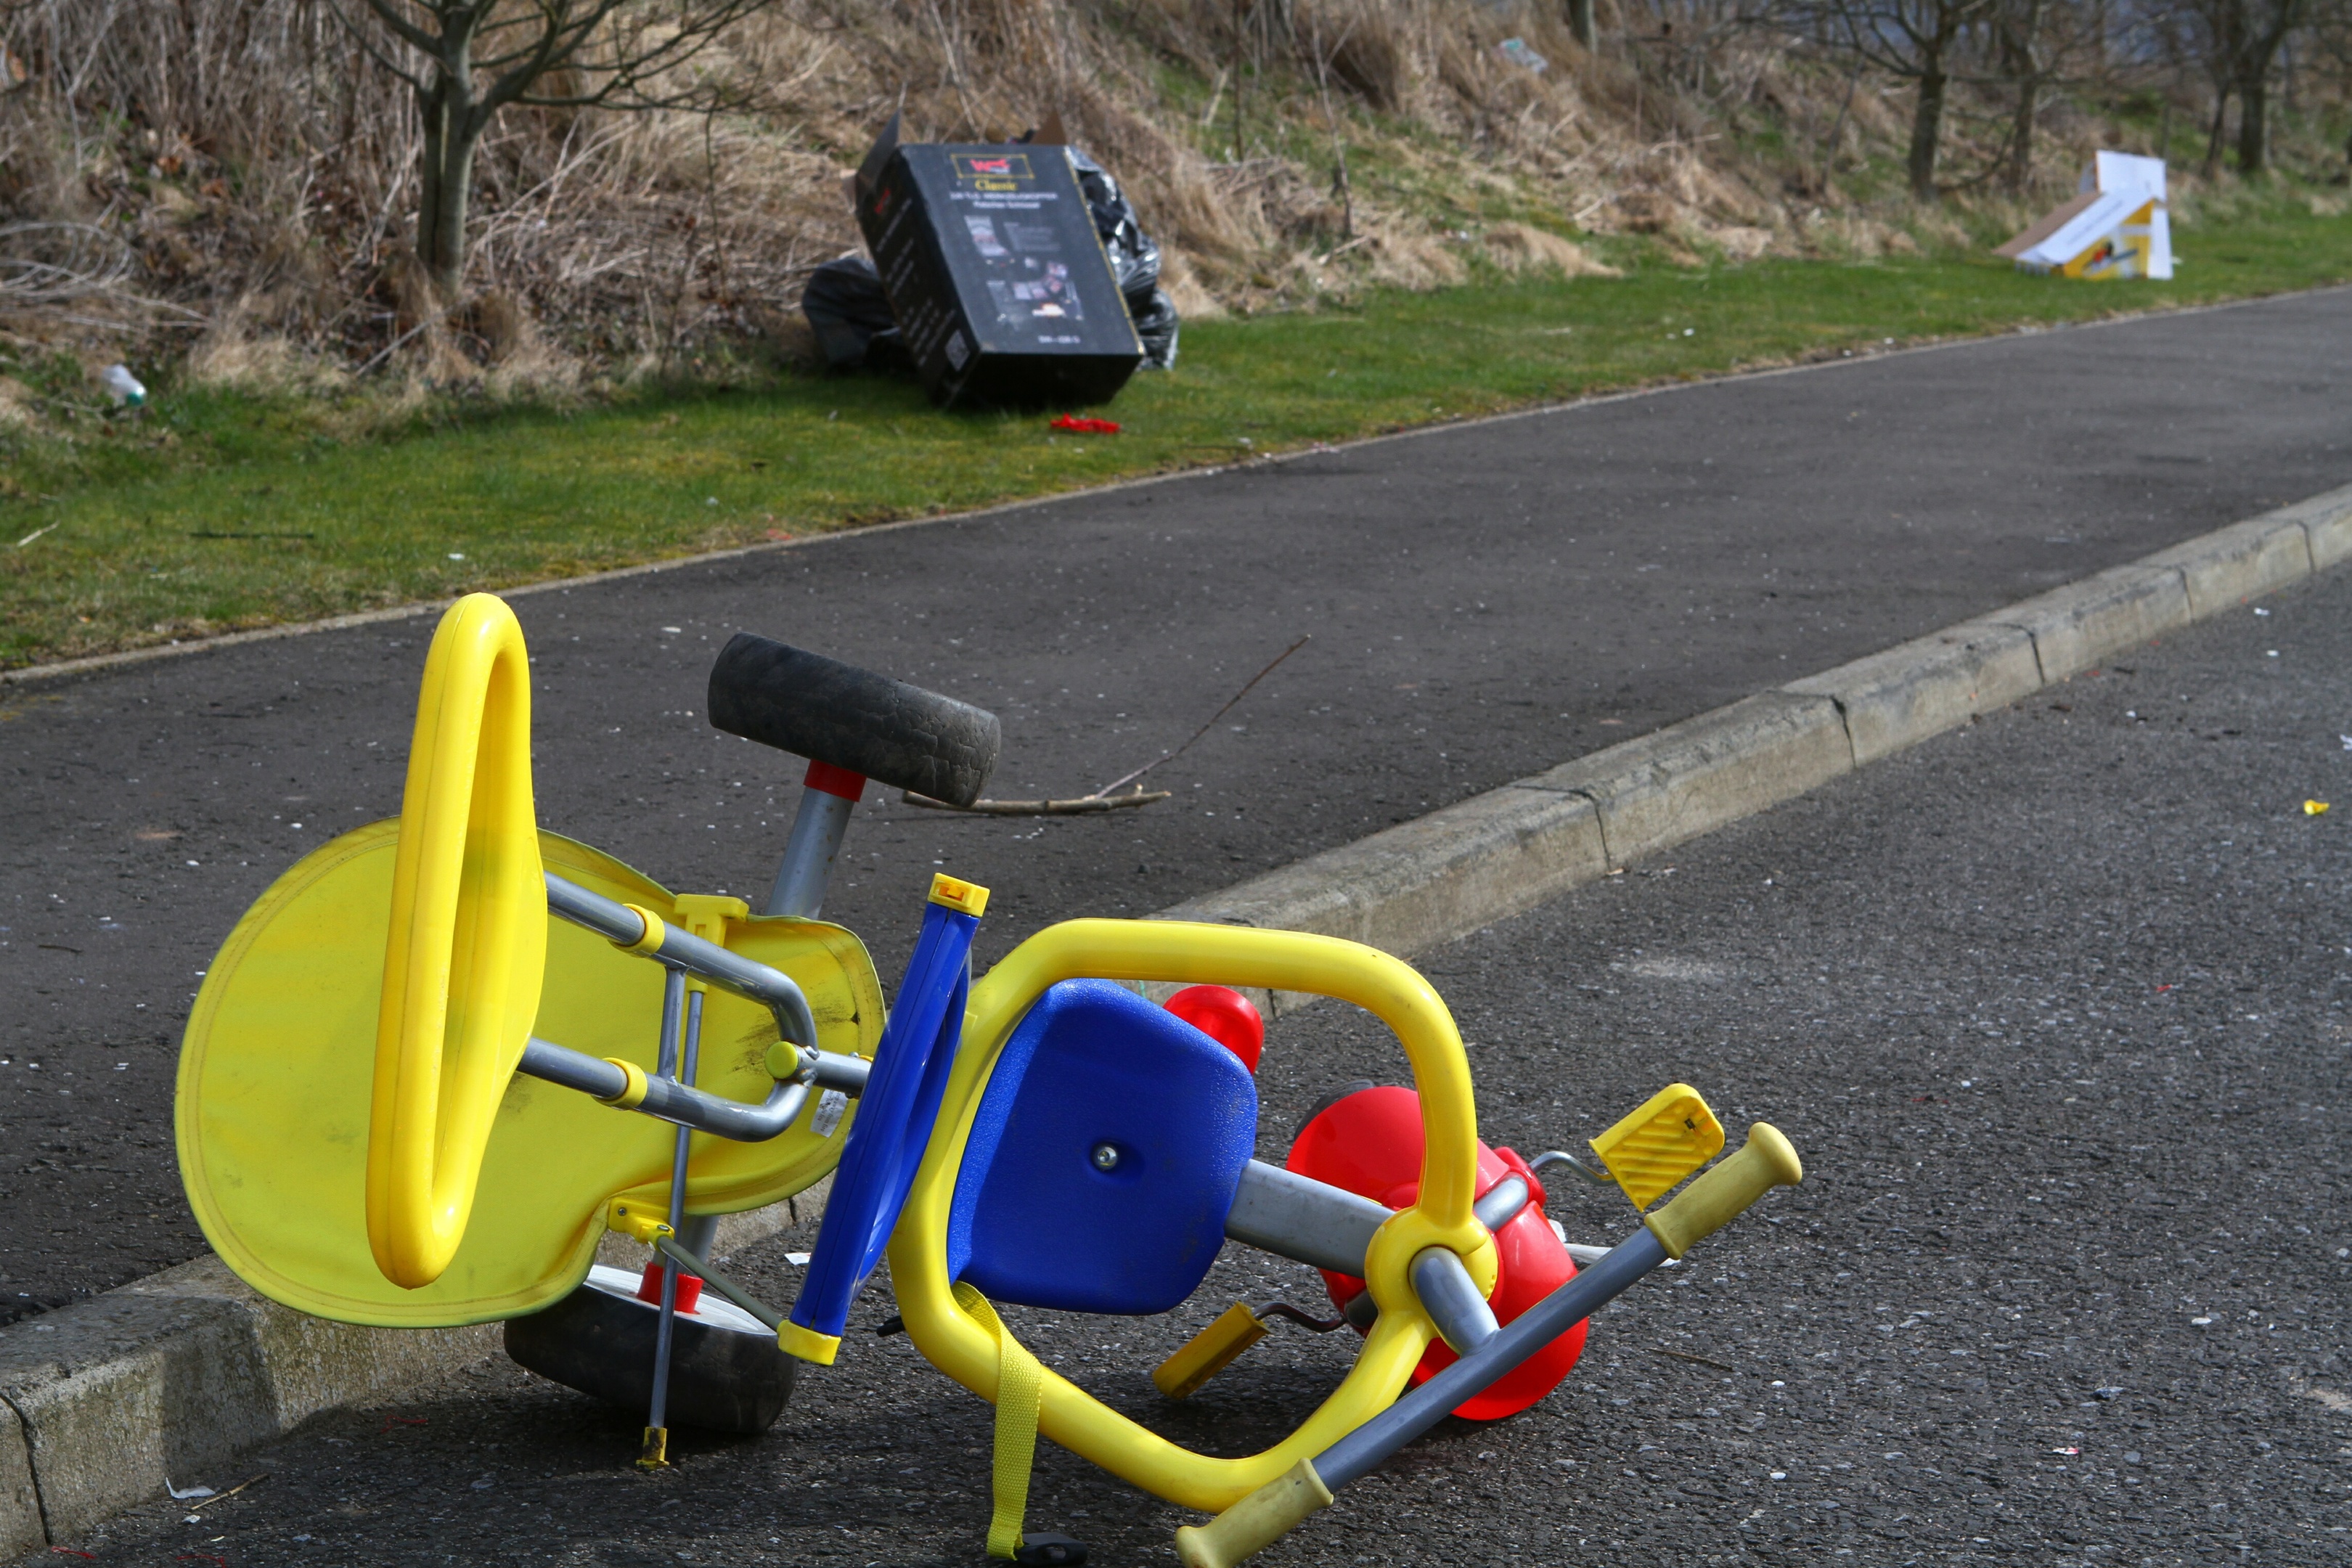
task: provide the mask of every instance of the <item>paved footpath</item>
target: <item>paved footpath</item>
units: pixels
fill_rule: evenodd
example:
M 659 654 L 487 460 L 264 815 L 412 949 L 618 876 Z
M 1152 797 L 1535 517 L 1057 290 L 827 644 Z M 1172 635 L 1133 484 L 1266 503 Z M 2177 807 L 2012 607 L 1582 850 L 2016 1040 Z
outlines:
M 1733 1130 L 1769 1118 L 1802 1150 L 1809 1176 L 1602 1314 L 1568 1388 L 1506 1424 L 1445 1426 L 1261 1559 L 1271 1568 L 1399 1563 L 2326 1564 L 2352 1560 L 2352 573 L 2335 572 L 1502 924 L 1423 957 L 1470 1040 L 1485 1136 L 1526 1151 L 1572 1143 L 1671 1079 L 1700 1085 Z M 687 1441 L 678 1468 L 655 1480 L 630 1471 L 637 1421 L 497 1362 L 390 1407 L 333 1413 L 204 1483 L 268 1479 L 197 1516 L 159 1501 L 74 1544 L 101 1564 L 368 1563 L 976 1564 L 987 1519 L 989 1410 L 921 1363 L 905 1338 L 865 1333 L 892 1310 L 884 1279 L 860 1303 L 839 1365 L 806 1375 L 781 1426 L 760 1442 Z M 1349 1345 L 1282 1328 L 1183 1406 L 1158 1402 L 1145 1373 L 1237 1294 L 1317 1301 L 1311 1272 L 1254 1254 L 1230 1258 L 1196 1300 L 1164 1318 L 1103 1321 L 1013 1310 L 1015 1330 L 1057 1369 L 1181 1440 L 1237 1453 L 1269 1442 L 1328 1388 Z M 1323 1006 L 1284 1021 L 1263 1066 L 1262 1155 L 1278 1152 L 1303 1110 L 1351 1078 L 1400 1076 L 1396 1049 L 1364 1016 Z M 1087 1539 L 1105 1563 L 1168 1563 L 1177 1513 L 1045 1447 L 1029 1524 Z M 1601 1241 L 1627 1227 L 1622 1200 L 1582 1186 L 1550 1201 L 1573 1237 Z M 805 1236 L 782 1236 L 732 1260 L 772 1300 L 791 1295 Z
M 783 761 L 710 731 L 700 711 L 709 656 L 739 627 L 778 636 L 992 706 L 1006 721 L 996 795 L 1078 795 L 1174 746 L 1265 661 L 1302 633 L 1316 638 L 1158 782 L 1180 797 L 1133 816 L 1035 823 L 868 808 L 829 911 L 866 934 L 894 984 L 929 872 L 942 865 L 996 887 L 987 955 L 1053 918 L 1156 910 L 1635 734 L 2344 482 L 2352 468 L 2352 290 L 1705 384 L 517 600 L 537 657 L 537 766 L 541 821 L 621 855 L 683 890 L 764 889 L 796 791 Z M 427 620 L 228 648 L 0 696 L 0 1194 L 14 1220 L 0 1242 L 1 1318 L 126 1281 L 200 1249 L 173 1169 L 168 1107 L 178 1037 L 198 973 L 242 910 L 300 852 L 395 807 Z

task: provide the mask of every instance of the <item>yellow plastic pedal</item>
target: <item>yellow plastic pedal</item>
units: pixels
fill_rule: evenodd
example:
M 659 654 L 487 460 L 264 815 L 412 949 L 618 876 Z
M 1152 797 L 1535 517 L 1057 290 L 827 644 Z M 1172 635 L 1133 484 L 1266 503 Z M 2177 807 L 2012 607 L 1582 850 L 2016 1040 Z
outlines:
M 1237 1302 L 1152 1371 L 1152 1382 L 1166 1397 L 1181 1400 L 1198 1389 L 1270 1331 L 1246 1304 Z
M 1722 1127 L 1696 1090 L 1684 1083 L 1670 1084 L 1589 1143 L 1638 1211 L 1643 1210 L 1721 1152 L 1726 1141 Z

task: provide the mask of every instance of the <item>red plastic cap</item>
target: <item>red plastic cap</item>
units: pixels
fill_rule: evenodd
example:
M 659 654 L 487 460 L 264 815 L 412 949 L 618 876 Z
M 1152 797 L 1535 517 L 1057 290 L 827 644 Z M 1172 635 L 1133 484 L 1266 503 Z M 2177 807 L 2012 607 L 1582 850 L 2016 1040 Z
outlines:
M 674 1307 L 680 1313 L 690 1313 L 696 1310 L 704 1282 L 701 1279 L 680 1272 Z M 665 1270 L 660 1264 L 648 1264 L 645 1269 L 636 1294 L 639 1300 L 658 1305 L 660 1299 Z
M 1242 994 L 1223 986 L 1204 984 L 1181 990 L 1164 1003 L 1165 1009 L 1213 1038 L 1232 1051 L 1254 1075 L 1263 1054 L 1264 1023 L 1256 1008 Z
M 824 762 L 812 760 L 803 782 L 805 787 L 855 802 L 860 799 L 867 781 L 866 776 Z

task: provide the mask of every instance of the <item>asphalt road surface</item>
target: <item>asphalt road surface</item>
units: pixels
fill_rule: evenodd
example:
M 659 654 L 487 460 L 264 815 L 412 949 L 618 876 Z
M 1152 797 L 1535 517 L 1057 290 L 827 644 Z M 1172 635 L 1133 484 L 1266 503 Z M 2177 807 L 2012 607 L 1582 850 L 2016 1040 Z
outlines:
M 536 768 L 541 821 L 630 859 L 679 890 L 763 891 L 797 791 L 793 764 L 709 729 L 700 710 L 709 658 L 735 629 L 753 628 L 994 707 L 1006 725 L 997 796 L 1076 795 L 1175 747 L 1264 663 L 1302 634 L 1315 638 L 1155 782 L 1177 798 L 1103 819 L 1031 821 L 948 817 L 887 803 L 862 815 L 828 911 L 865 935 L 894 986 L 930 871 L 942 866 L 995 888 L 984 956 L 1054 918 L 1156 910 L 1548 765 L 2352 479 L 2352 290 L 2093 329 L 2050 332 L 1680 389 L 517 600 L 536 655 Z M 198 975 L 243 909 L 304 851 L 395 808 L 428 620 L 420 620 L 207 652 L 0 697 L 0 1196 L 14 1220 L 0 1240 L 0 1320 L 126 1281 L 199 1250 L 172 1161 L 169 1101 L 177 1041 Z
M 2155 647 L 1426 957 L 1468 1040 L 1485 1136 L 1527 1152 L 1577 1142 L 1671 1079 L 1699 1085 L 1734 1132 L 1769 1118 L 1802 1151 L 1809 1174 L 1601 1315 L 1569 1384 L 1530 1412 L 1495 1426 L 1448 1423 L 1264 1556 L 1267 1568 L 1449 1563 L 2326 1564 L 2352 1560 L 2352 574 L 2340 572 Z M 638 1420 L 498 1362 L 391 1406 L 330 1415 L 206 1483 L 260 1482 L 194 1515 L 162 1501 L 77 1544 L 100 1563 L 652 1563 L 978 1564 L 988 1516 L 990 1411 L 874 1328 L 893 1310 L 884 1279 L 860 1302 L 838 1365 L 808 1373 L 780 1426 L 761 1441 L 685 1440 L 676 1470 L 649 1479 L 630 1469 Z M 1320 1303 L 1310 1271 L 1233 1247 L 1200 1295 L 1166 1318 L 1093 1319 L 1009 1309 L 1008 1321 L 1050 1365 L 1181 1440 L 1233 1454 L 1277 1438 L 1340 1374 L 1350 1336 L 1278 1331 L 1184 1405 L 1159 1402 L 1147 1371 L 1236 1296 Z M 1327 1004 L 1277 1027 L 1262 1067 L 1261 1154 L 1276 1159 L 1303 1110 L 1350 1079 L 1402 1077 L 1397 1050 L 1365 1016 Z M 1027 1522 L 1088 1541 L 1101 1563 L 1166 1563 L 1181 1515 L 1045 1445 Z M 1622 1199 L 1583 1185 L 1550 1201 L 1572 1238 L 1611 1240 L 1631 1225 Z M 776 1301 L 791 1296 L 804 1234 L 749 1248 L 730 1267 Z

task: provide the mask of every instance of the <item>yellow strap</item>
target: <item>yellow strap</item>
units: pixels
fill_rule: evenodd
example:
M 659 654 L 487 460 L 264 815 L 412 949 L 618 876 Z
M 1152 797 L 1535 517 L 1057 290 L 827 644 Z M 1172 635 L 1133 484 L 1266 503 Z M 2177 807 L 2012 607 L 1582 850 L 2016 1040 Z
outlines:
M 1024 1521 L 1033 1467 L 1042 1386 L 1042 1371 L 1036 1358 L 1006 1330 L 989 1302 L 973 1288 L 959 1281 L 954 1288 L 955 1300 L 963 1311 L 997 1342 L 999 1382 L 995 1417 L 992 1486 L 994 1504 L 987 1546 L 990 1556 L 1011 1561 L 1024 1542 Z

